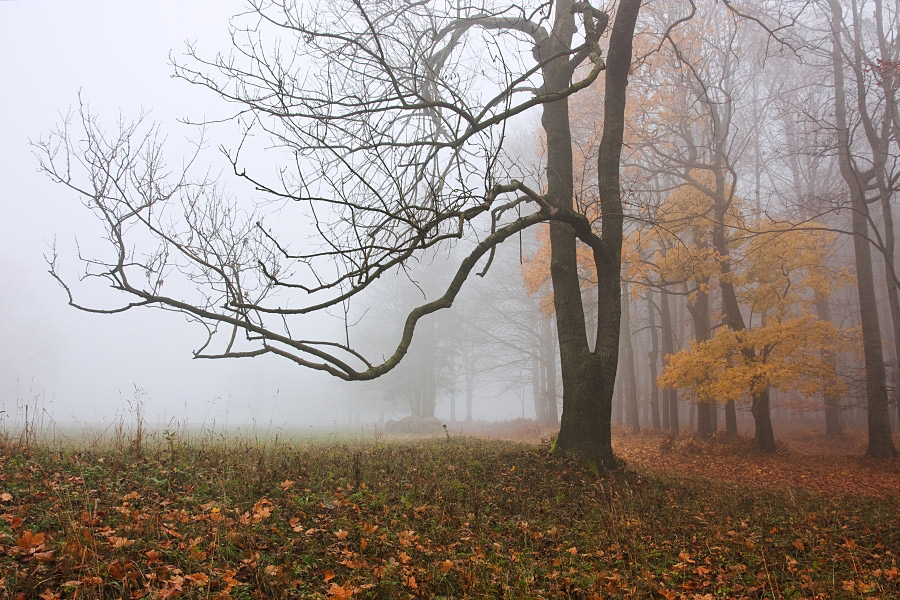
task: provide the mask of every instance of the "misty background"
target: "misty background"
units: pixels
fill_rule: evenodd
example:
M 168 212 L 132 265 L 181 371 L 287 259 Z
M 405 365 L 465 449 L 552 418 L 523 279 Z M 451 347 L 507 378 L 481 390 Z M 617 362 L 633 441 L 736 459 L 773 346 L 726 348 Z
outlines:
M 401 398 L 394 406 L 383 402 L 386 385 L 378 383 L 344 384 L 328 376 L 302 369 L 273 357 L 223 361 L 192 360 L 191 351 L 203 341 L 203 332 L 176 313 L 142 310 L 110 316 L 86 314 L 66 305 L 66 294 L 49 275 L 46 257 L 56 242 L 64 270 L 78 276 L 76 236 L 83 249 L 90 249 L 95 218 L 85 210 L 76 194 L 55 184 L 39 172 L 30 144 L 53 130 L 78 104 L 78 97 L 112 129 L 118 116 L 127 122 L 147 112 L 147 120 L 159 123 L 169 146 L 168 160 L 177 168 L 181 145 L 187 151 L 195 129 L 178 123 L 179 118 L 197 120 L 227 115 L 211 94 L 173 78 L 170 57 L 182 54 L 189 40 L 207 55 L 229 50 L 228 21 L 244 9 L 241 0 L 136 3 L 113 1 L 57 2 L 46 0 L 0 1 L 0 47 L 4 93 L 0 95 L 0 199 L 4 208 L 0 226 L 0 276 L 4 282 L 0 302 L 0 411 L 6 423 L 21 422 L 25 405 L 60 424 L 98 424 L 131 414 L 130 402 L 141 399 L 148 424 L 163 426 L 175 420 L 193 425 L 340 426 L 351 416 L 347 405 L 351 396 L 363 401 L 354 417 L 365 421 L 410 413 Z M 478 391 L 485 399 L 475 407 L 475 419 L 534 418 L 534 406 L 524 402 L 523 390 L 501 383 L 495 389 Z M 214 174 L 227 170 L 228 164 L 214 151 L 204 153 Z M 97 300 L 116 296 L 107 288 L 97 287 Z M 437 417 L 450 417 L 446 403 L 437 405 Z M 400 323 L 385 321 L 384 328 L 398 327 Z M 222 180 L 232 187 L 226 171 Z M 461 398 L 458 419 L 464 415 Z

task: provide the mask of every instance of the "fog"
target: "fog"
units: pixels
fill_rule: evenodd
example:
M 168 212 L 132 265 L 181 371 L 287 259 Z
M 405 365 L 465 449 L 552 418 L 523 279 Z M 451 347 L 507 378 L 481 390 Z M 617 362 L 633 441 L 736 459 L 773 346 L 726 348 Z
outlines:
M 24 406 L 39 410 L 42 420 L 86 425 L 133 417 L 131 404 L 141 399 L 148 424 L 187 423 L 199 426 L 253 423 L 269 426 L 341 426 L 349 416 L 346 400 L 351 394 L 364 399 L 369 393 L 366 384 L 342 385 L 329 376 L 304 370 L 274 357 L 223 361 L 192 360 L 191 351 L 203 342 L 203 332 L 177 314 L 143 309 L 110 316 L 87 314 L 67 306 L 65 291 L 49 276 L 46 258 L 55 242 L 65 269 L 77 275 L 76 240 L 90 248 L 93 219 L 74 193 L 52 183 L 38 171 L 31 144 L 53 129 L 81 98 L 112 126 L 119 114 L 126 121 L 146 112 L 176 146 L 194 133 L 176 121 L 180 118 L 203 119 L 221 115 L 210 94 L 173 79 L 169 55 L 181 55 L 189 39 L 207 53 L 228 49 L 227 20 L 241 11 L 244 3 L 234 0 L 138 3 L 113 1 L 58 2 L 34 0 L 0 1 L 0 50 L 5 58 L 3 70 L 4 93 L 0 97 L 0 197 L 4 211 L 0 224 L 0 269 L 4 292 L 0 298 L 0 329 L 4 338 L 0 360 L 0 415 L 8 425 L 22 422 Z M 516 398 L 494 399 L 478 408 L 477 418 L 497 419 L 522 414 Z M 386 408 L 355 416 L 373 420 L 393 413 L 389 404 Z M 96 301 L 109 296 L 110 289 L 98 289 Z M 213 163 L 213 172 L 224 166 Z
M 228 21 L 244 11 L 244 1 L 140 4 L 92 1 L 77 4 L 32 0 L 0 0 L 0 45 L 5 57 L 0 113 L 0 200 L 0 275 L 5 284 L 0 299 L 0 427 L 17 427 L 28 417 L 45 423 L 92 428 L 121 419 L 134 419 L 137 404 L 150 426 L 293 428 L 367 431 L 376 423 L 411 414 L 434 415 L 444 421 L 530 419 L 556 425 L 558 392 L 556 335 L 546 309 L 549 285 L 533 296 L 524 289 L 529 255 L 548 250 L 532 228 L 501 245 L 486 277 L 470 276 L 452 309 L 422 319 L 406 359 L 393 373 L 371 382 L 346 383 L 271 354 L 242 359 L 194 360 L 192 352 L 205 345 L 207 331 L 175 310 L 131 310 L 113 315 L 87 314 L 67 305 L 67 293 L 48 272 L 50 258 L 83 305 L 111 309 L 127 301 L 99 280 L 80 281 L 86 267 L 80 257 L 110 256 L 103 229 L 76 193 L 39 172 L 40 142 L 68 123 L 77 138 L 84 109 L 108 131 L 141 118 L 144 126 L 158 124 L 169 172 L 182 173 L 202 130 L 192 123 L 212 123 L 190 175 L 220 181 L 226 194 L 250 208 L 269 199 L 267 229 L 274 240 L 316 246 L 317 226 L 343 228 L 360 238 L 360 255 L 390 241 L 399 212 L 385 209 L 394 221 L 378 223 L 380 207 L 370 208 L 363 226 L 336 213 L 314 216 L 286 200 L 279 209 L 267 195 L 237 178 L 218 147 L 241 148 L 241 163 L 277 183 L 280 166 L 296 158 L 300 179 L 309 159 L 297 148 L 311 138 L 301 129 L 284 148 L 255 133 L 241 142 L 241 125 L 227 120 L 243 107 L 223 104 L 212 91 L 173 76 L 189 45 L 205 58 L 232 50 Z M 646 267 L 671 248 L 706 244 L 702 226 L 695 241 L 680 228 L 671 238 L 639 231 L 644 223 L 665 223 L 666 204 L 684 196 L 689 215 L 710 198 L 676 156 L 656 153 L 657 142 L 640 121 L 629 122 L 626 188 L 630 242 L 626 280 L 632 286 L 630 332 L 619 356 L 632 381 L 616 390 L 614 421 L 659 426 L 655 393 L 656 361 L 690 347 L 692 337 L 719 327 L 695 317 L 692 304 L 699 293 L 707 304 L 695 314 L 722 319 L 725 303 L 716 286 L 678 272 L 655 274 Z M 767 90 L 781 118 L 766 120 L 738 107 L 758 109 L 757 89 L 737 97 L 737 132 L 734 184 L 745 196 L 744 217 L 771 225 L 787 218 L 834 215 L 833 231 L 847 230 L 835 155 L 807 150 L 819 147 L 820 122 L 790 122 L 792 95 L 783 73 Z M 410 309 L 441 294 L 466 252 L 499 222 L 481 213 L 466 222 L 468 237 L 424 251 L 390 271 L 347 304 L 283 318 L 291 339 L 344 341 L 377 363 L 393 354 Z M 444 216 L 455 214 L 456 202 L 473 207 L 496 181 L 524 181 L 537 190 L 545 187 L 537 109 L 511 118 L 501 135 L 487 134 L 452 182 L 436 178 L 452 195 Z M 851 347 L 859 311 L 854 293 L 842 278 L 815 308 L 843 331 L 833 331 L 834 376 L 845 379 L 831 408 L 847 413 L 849 426 L 863 422 L 862 364 Z M 600 94 L 587 90 L 570 99 L 579 149 L 575 200 L 586 215 L 595 201 L 593 155 L 602 107 Z M 401 138 L 372 171 L 385 180 L 371 185 L 365 150 L 348 161 L 350 187 L 402 186 L 416 178 L 390 171 L 407 167 L 401 118 L 377 133 Z M 797 392 L 788 386 L 771 394 L 779 423 L 821 425 L 821 387 Z M 670 100 L 666 106 L 681 113 L 655 115 L 677 141 L 716 130 L 697 119 L 698 103 Z M 852 263 L 849 235 L 823 238 L 817 261 L 791 268 L 841 271 Z M 630 83 L 634 102 L 653 109 L 662 70 L 649 66 L 635 72 Z M 482 103 L 494 82 L 481 65 L 461 87 Z M 740 419 L 742 433 L 750 430 L 749 407 L 745 393 L 734 417 L 734 398 L 727 418 L 712 411 L 711 422 Z M 166 289 L 179 297 L 192 277 L 167 262 Z M 689 391 L 681 400 L 673 393 L 662 405 L 672 405 L 676 433 L 678 401 L 692 426 L 698 414 Z M 823 290 L 811 288 L 781 303 L 786 315 L 806 304 Z M 755 82 L 768 81 L 770 71 L 748 59 L 739 74 Z M 293 296 L 280 289 L 271 295 L 289 312 L 315 294 Z M 311 177 L 347 204 L 342 178 Z M 488 42 L 477 38 L 461 52 L 461 64 L 477 58 Z M 733 247 L 748 274 L 761 249 Z M 360 270 L 362 283 L 339 283 L 325 291 L 367 288 L 370 271 Z M 43 158 L 64 169 L 67 161 L 48 142 Z M 428 158 L 443 169 L 455 160 L 445 148 Z M 598 307 L 596 285 L 582 287 L 586 307 Z M 717 171 L 721 157 L 702 155 L 697 168 Z M 586 308 L 587 332 L 596 332 L 601 316 Z M 745 310 L 751 328 L 765 326 L 749 304 Z M 302 259 L 292 261 L 287 278 L 309 265 Z M 875 266 L 880 287 L 886 283 L 888 266 Z M 530 206 L 523 195 L 514 202 L 517 216 Z M 683 91 L 677 74 L 670 83 L 676 100 Z M 667 331 L 672 338 L 659 344 L 650 332 Z M 882 335 L 888 338 L 888 312 L 880 315 Z M 410 235 L 389 252 L 417 244 Z M 514 41 L 493 49 L 515 55 Z M 719 49 L 712 47 L 704 59 L 714 65 Z M 749 44 L 746 51 L 751 59 L 764 46 Z M 512 220 L 512 203 L 497 217 Z M 141 247 L 139 231 L 125 245 Z M 801 124 L 812 132 L 800 144 Z M 747 280 L 745 291 L 767 282 Z M 580 276 L 583 284 L 593 276 L 589 267 Z M 768 61 L 789 61 L 791 57 L 772 55 Z M 800 166 L 795 156 L 805 156 L 811 164 Z M 886 361 L 896 371 L 896 351 Z M 237 303 L 256 303 L 237 293 Z M 300 81 L 306 72 L 292 63 Z

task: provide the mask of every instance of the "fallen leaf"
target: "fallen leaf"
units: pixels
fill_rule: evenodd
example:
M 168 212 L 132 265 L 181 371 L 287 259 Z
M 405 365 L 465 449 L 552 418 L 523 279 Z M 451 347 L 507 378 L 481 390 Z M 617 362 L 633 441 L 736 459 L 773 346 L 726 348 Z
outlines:
M 348 590 L 343 587 L 336 584 L 332 583 L 328 591 L 328 596 L 334 598 L 337 600 L 344 600 L 351 597 L 353 593 L 352 589 Z
M 22 552 L 33 552 L 43 544 L 45 537 L 45 533 L 34 533 L 27 529 L 18 540 L 17 544 Z
M 186 575 L 183 577 L 187 580 L 199 585 L 207 585 L 209 582 L 209 576 L 202 572 L 198 572 L 198 573 Z

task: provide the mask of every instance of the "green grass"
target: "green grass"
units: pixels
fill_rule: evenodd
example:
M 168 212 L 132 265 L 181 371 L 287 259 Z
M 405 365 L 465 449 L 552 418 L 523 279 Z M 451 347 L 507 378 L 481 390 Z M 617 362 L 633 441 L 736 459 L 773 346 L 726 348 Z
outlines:
M 900 597 L 900 502 L 860 497 L 837 497 L 698 479 L 677 479 L 654 473 L 625 471 L 602 477 L 539 446 L 456 438 L 415 442 L 374 441 L 266 443 L 246 441 L 170 443 L 136 453 L 121 449 L 90 450 L 36 445 L 27 450 L 7 440 L 0 449 L 0 513 L 0 595 L 11 598 L 64 597 L 95 598 L 185 597 L 210 598 L 350 597 L 361 598 L 445 597 L 450 598 L 876 598 Z

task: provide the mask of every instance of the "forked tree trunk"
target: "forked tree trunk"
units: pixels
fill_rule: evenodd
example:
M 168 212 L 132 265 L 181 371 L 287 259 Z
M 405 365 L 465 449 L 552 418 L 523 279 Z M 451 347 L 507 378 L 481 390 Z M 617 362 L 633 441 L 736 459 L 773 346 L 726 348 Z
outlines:
M 891 435 L 885 369 L 882 348 L 871 253 L 869 245 L 868 212 L 860 173 L 855 169 L 851 155 L 841 47 L 842 8 L 838 0 L 828 0 L 831 11 L 832 59 L 835 107 L 835 119 L 840 172 L 849 189 L 851 202 L 853 241 L 857 274 L 857 289 L 859 302 L 865 364 L 869 439 L 867 455 L 878 458 L 896 457 L 897 453 Z
M 592 248 L 597 272 L 597 332 L 594 352 L 589 349 L 577 269 L 575 237 L 573 231 L 558 223 L 551 223 L 551 276 L 554 293 L 564 392 L 561 426 L 555 449 L 566 454 L 583 457 L 596 465 L 611 469 L 619 466 L 612 451 L 610 426 L 613 388 L 617 367 L 621 304 L 620 279 L 623 218 L 619 182 L 619 168 L 623 135 L 627 80 L 631 64 L 633 34 L 641 0 L 621 0 L 618 6 L 606 60 L 603 134 L 598 151 L 598 188 L 603 218 L 601 236 L 603 248 Z M 563 211 L 573 208 L 573 162 L 567 103 L 563 101 L 545 105 L 542 122 L 547 136 L 547 168 L 548 200 Z M 544 70 L 545 91 L 565 88 L 572 73 L 554 67 L 554 63 L 566 64 L 574 30 L 571 0 L 558 0 L 556 17 L 547 56 L 562 53 L 562 59 L 550 63 Z
M 734 286 L 730 279 L 731 268 L 730 253 L 726 239 L 725 228 L 726 217 L 731 201 L 725 185 L 724 174 L 720 169 L 714 173 L 716 179 L 715 212 L 715 221 L 713 227 L 713 245 L 718 253 L 721 273 L 720 286 L 725 321 L 729 328 L 736 332 L 744 331 L 746 327 L 739 306 Z M 755 423 L 755 435 L 754 442 L 758 450 L 765 453 L 774 453 L 776 449 L 774 434 L 772 427 L 768 386 L 752 386 L 750 393 L 752 403 L 751 408 Z M 746 361 L 753 362 L 758 359 L 753 348 L 744 348 L 742 353 Z M 734 423 L 734 431 L 736 435 L 736 417 Z M 731 418 L 727 413 L 726 418 Z

